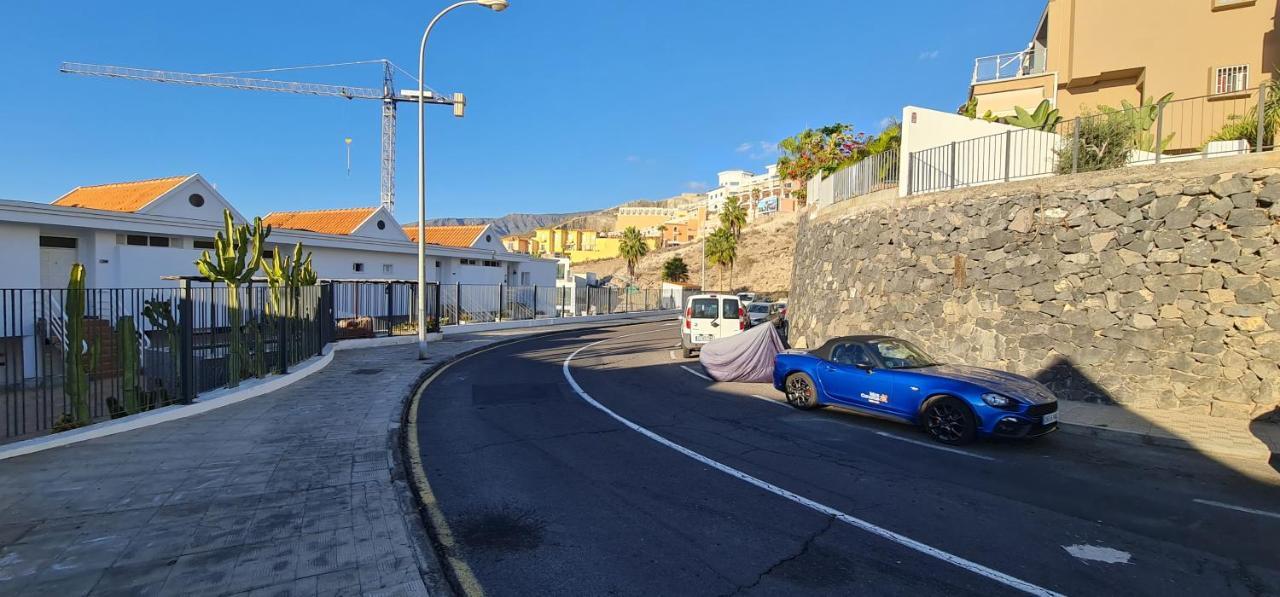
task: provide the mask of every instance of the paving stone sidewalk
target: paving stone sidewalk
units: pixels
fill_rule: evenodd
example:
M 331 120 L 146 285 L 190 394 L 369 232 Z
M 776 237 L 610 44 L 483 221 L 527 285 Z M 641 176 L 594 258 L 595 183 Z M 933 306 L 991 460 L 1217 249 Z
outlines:
M 1208 454 L 1253 460 L 1280 462 L 1280 426 L 1273 423 L 1243 421 L 1194 414 L 1145 410 L 1130 410 L 1123 407 L 1070 401 L 1060 401 L 1061 429 L 1068 432 L 1094 435 L 1102 438 L 1189 449 Z
M 284 389 L 211 412 L 142 429 L 0 461 L 0 595 L 422 595 L 442 581 L 435 570 L 395 451 L 404 398 L 430 366 L 460 353 L 512 337 L 554 330 L 610 325 L 616 322 L 458 335 L 434 344 L 432 361 L 416 361 L 414 344 L 340 351 L 325 369 Z

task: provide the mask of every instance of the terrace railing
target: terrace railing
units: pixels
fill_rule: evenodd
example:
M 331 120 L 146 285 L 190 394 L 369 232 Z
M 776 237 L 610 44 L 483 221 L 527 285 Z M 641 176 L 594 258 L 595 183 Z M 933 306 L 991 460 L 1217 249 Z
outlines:
M 908 195 L 1054 175 L 1103 170 L 1134 165 L 1155 164 L 1275 150 L 1277 127 L 1257 118 L 1271 100 L 1265 87 L 1229 96 L 1208 96 L 1171 101 L 1161 105 L 1093 113 L 1057 123 L 1051 130 L 1016 129 L 912 152 L 906 161 Z

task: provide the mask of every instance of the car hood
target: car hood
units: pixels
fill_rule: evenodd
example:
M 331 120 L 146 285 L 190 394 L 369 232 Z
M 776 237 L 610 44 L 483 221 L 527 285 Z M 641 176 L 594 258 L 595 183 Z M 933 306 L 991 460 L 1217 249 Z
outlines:
M 950 380 L 962 381 L 976 385 L 992 392 L 1027 401 L 1033 404 L 1044 404 L 1056 401 L 1055 395 L 1042 384 L 1029 378 L 1008 372 L 985 368 L 960 365 L 936 365 L 913 370 L 918 374 Z

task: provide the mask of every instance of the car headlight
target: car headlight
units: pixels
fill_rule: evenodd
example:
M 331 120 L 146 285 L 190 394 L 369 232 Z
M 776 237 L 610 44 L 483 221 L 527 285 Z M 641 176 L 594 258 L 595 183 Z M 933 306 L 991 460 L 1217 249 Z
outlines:
M 1000 394 L 990 393 L 981 394 L 981 399 L 987 404 L 993 407 L 1002 408 L 1006 408 L 1012 405 L 1013 401 L 1009 398 Z

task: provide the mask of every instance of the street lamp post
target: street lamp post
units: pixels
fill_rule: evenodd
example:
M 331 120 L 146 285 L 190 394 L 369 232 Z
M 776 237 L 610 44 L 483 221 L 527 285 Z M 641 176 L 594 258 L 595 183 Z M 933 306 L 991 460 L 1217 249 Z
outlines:
M 428 24 L 421 39 L 419 57 L 417 106 L 418 104 L 418 200 L 419 214 L 417 230 L 418 236 L 418 277 L 417 290 L 418 340 L 418 359 L 422 360 L 427 358 L 426 253 L 425 230 L 426 202 L 425 171 L 425 88 L 424 80 L 425 60 L 425 50 L 430 33 L 438 21 L 446 14 L 460 7 L 468 5 L 480 5 L 499 13 L 508 7 L 508 0 L 466 0 L 449 6 L 436 15 Z

